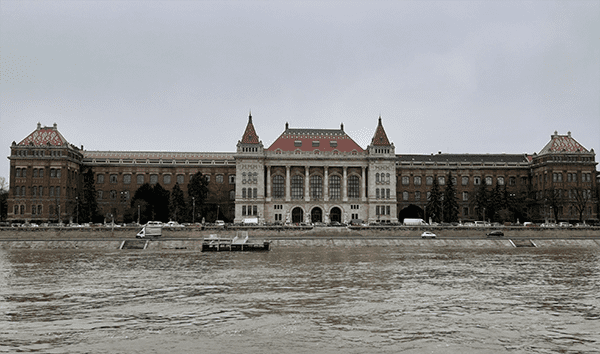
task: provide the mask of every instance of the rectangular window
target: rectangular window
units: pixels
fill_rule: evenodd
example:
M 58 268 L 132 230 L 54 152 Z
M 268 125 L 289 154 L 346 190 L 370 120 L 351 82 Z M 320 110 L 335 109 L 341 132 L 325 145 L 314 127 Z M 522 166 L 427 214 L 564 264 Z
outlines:
M 16 169 L 15 177 L 21 177 L 21 169 L 19 168 Z
M 246 207 L 244 204 L 242 207 L 242 215 L 245 216 L 246 214 Z
M 409 185 L 409 180 L 411 179 L 407 176 L 403 176 L 402 179 L 402 185 Z
M 104 183 L 104 174 L 98 174 L 97 177 L 97 183 L 100 184 Z M 51 178 L 53 174 L 55 176 L 56 176 L 55 172 L 57 171 L 53 169 L 52 171 L 51 169 Z
M 24 168 L 22 170 L 22 177 L 27 177 L 27 170 L 28 169 Z
M 320 141 L 312 141 L 312 147 L 319 147 L 320 145 Z
M 158 182 L 158 176 L 157 174 L 153 174 L 151 175 L 150 176 L 150 184 L 157 184 Z
M 463 176 L 462 179 L 462 184 L 463 186 L 467 186 L 469 181 L 469 177 L 467 176 Z
M 302 145 L 302 141 L 294 141 L 294 146 L 297 147 L 301 147 Z
M 127 174 L 123 176 L 123 183 L 126 184 L 130 184 L 131 182 L 131 175 L 129 174 Z
M 415 200 L 418 201 L 421 199 L 421 192 L 419 191 L 415 191 Z
M 257 207 L 255 204 L 253 207 L 253 214 L 251 215 L 257 215 Z
M 163 183 L 166 185 L 171 184 L 171 176 L 170 174 L 166 174 L 164 175 L 163 176 Z
M 139 185 L 144 184 L 144 176 L 143 174 L 139 174 L 136 176 L 137 184 Z
M 233 175 L 229 175 L 229 184 L 235 184 L 235 177 L 237 176 Z M 183 182 L 184 181 L 180 182 L 183 183 Z
M 39 169 L 39 176 L 40 178 L 44 177 L 44 169 L 42 168 L 43 169 Z
M 220 174 L 216 176 L 216 183 L 223 183 L 223 176 L 224 175 Z
M 257 197 L 257 188 L 253 188 L 253 198 L 256 199 Z
M 415 176 L 413 182 L 414 180 L 414 185 L 419 186 L 421 185 L 422 181 L 420 176 Z
M 112 184 L 116 184 L 118 180 L 118 176 L 115 174 L 111 174 L 109 178 L 110 178 L 110 183 Z

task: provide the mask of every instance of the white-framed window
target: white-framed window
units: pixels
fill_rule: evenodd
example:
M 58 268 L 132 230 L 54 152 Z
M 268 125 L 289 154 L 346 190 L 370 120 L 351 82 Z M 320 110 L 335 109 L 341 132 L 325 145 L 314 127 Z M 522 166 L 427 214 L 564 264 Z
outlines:
M 422 182 L 422 178 L 419 176 L 415 176 L 413 180 L 414 184 L 414 185 L 419 186 L 420 186 Z
M 216 183 L 223 183 L 223 176 L 222 174 L 218 174 L 217 176 L 216 174 Z
M 97 177 L 97 183 L 100 184 L 104 183 L 104 174 L 98 174 Z M 51 177 L 52 177 L 56 175 L 56 171 L 55 169 L 51 169 Z
M 129 174 L 127 174 L 123 176 L 123 183 L 126 184 L 130 184 L 131 182 L 131 175 Z
M 233 175 L 229 175 L 228 177 L 229 181 L 229 184 L 235 184 L 235 177 L 237 176 Z
M 403 176 L 401 180 L 402 180 L 402 185 L 409 185 L 410 183 L 410 178 L 407 176 Z

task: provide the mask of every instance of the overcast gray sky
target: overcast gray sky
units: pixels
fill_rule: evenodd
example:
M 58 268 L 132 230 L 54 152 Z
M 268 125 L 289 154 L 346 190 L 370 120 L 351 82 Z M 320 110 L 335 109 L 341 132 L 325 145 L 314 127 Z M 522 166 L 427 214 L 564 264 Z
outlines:
M 11 142 L 23 140 L 40 123 L 46 127 L 55 123 L 68 141 L 87 150 L 235 151 L 251 109 L 257 134 L 267 147 L 283 132 L 286 121 L 293 127 L 336 129 L 340 124 L 364 149 L 374 134 L 379 114 L 397 153 L 533 153 L 542 149 L 556 129 L 561 135 L 571 131 L 574 138 L 587 148 L 600 148 L 600 1 L 474 1 L 342 1 L 165 1 L 1 1 L 0 6 L 0 153 L 9 156 Z M 8 178 L 9 160 L 0 163 L 0 175 Z

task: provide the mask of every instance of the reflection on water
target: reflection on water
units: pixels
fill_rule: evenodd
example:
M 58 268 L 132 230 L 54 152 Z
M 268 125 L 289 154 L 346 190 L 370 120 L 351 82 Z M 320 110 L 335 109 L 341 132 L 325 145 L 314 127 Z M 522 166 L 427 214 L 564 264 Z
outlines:
M 265 253 L 202 253 L 177 250 L 156 252 L 140 251 L 90 252 L 71 250 L 0 250 L 0 352 L 89 353 L 185 353 L 189 352 L 214 353 L 495 353 L 597 353 L 600 346 L 600 254 L 598 250 L 568 249 L 513 249 L 491 250 L 362 247 L 344 248 L 284 247 Z

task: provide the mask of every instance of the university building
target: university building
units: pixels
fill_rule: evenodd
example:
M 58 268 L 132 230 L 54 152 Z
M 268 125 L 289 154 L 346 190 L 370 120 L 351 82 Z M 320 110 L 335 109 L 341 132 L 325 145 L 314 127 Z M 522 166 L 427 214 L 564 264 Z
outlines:
M 455 186 L 461 221 L 490 219 L 474 202 L 478 190 L 483 184 L 490 190 L 500 186 L 508 195 L 526 205 L 520 221 L 578 221 L 580 215 L 588 222 L 598 222 L 598 177 L 594 151 L 584 148 L 570 135 L 552 134 L 548 143 L 536 154 L 398 154 L 384 129 L 381 117 L 377 120 L 371 142 L 365 149 L 358 145 L 344 130 L 343 124 L 337 129 L 290 128 L 287 122 L 283 132 L 268 148 L 263 145 L 255 129 L 251 114 L 235 152 L 89 151 L 71 144 L 60 134 L 56 125 L 43 128 L 39 122 L 34 131 L 18 143 L 12 142 L 10 159 L 10 190 L 8 202 L 8 219 L 14 221 L 46 222 L 51 221 L 76 221 L 78 200 L 83 190 L 83 174 L 91 170 L 94 174 L 98 205 L 102 215 L 112 214 L 119 223 L 124 220 L 134 193 L 144 183 L 159 184 L 170 191 L 177 183 L 187 197 L 187 185 L 194 174 L 200 172 L 208 179 L 209 192 L 205 214 L 197 217 L 211 221 L 218 218 L 237 223 L 256 218 L 260 223 L 347 222 L 357 218 L 369 222 L 397 223 L 408 217 L 425 217 L 428 197 L 435 180 L 442 191 L 449 181 Z M 516 215 L 507 215 L 505 219 L 515 221 Z

